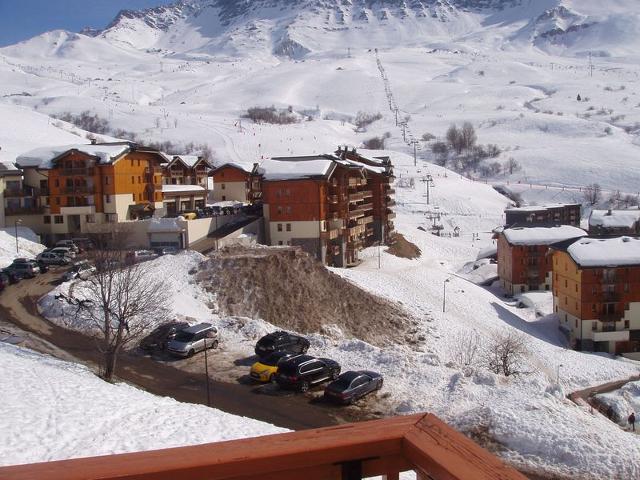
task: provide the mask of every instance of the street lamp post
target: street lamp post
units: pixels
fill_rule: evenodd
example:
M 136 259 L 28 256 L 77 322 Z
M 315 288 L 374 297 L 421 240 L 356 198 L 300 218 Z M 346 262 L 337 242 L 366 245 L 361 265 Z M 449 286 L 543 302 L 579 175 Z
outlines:
M 563 364 L 558 364 L 557 367 L 557 383 L 559 386 L 560 382 L 560 368 L 563 367 Z
M 22 223 L 22 219 L 18 219 L 14 221 L 15 234 L 16 248 L 16 254 L 19 254 L 19 250 L 18 231 L 18 225 Z
M 211 407 L 210 390 L 210 383 L 208 371 L 208 358 L 207 351 L 208 349 L 206 343 L 206 338 L 205 340 L 204 356 L 205 362 L 205 370 L 206 384 L 207 402 L 207 406 Z
M 450 281 L 450 279 L 448 278 L 444 280 L 443 285 L 443 301 L 442 310 L 444 314 L 446 307 L 446 286 Z

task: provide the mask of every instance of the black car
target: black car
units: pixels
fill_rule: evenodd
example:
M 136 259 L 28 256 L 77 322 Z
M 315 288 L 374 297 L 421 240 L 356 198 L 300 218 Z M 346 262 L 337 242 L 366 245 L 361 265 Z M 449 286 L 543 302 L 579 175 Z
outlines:
M 275 380 L 281 388 L 296 389 L 302 392 L 307 392 L 310 386 L 337 379 L 340 373 L 341 368 L 339 364 L 332 360 L 324 358 L 317 358 L 306 355 L 299 355 L 283 362 L 279 365 Z
M 17 283 L 23 279 L 22 274 L 18 272 L 7 267 L 1 270 L 1 273 L 7 276 L 10 284 L 14 284 Z
M 325 388 L 324 395 L 325 399 L 331 401 L 344 404 L 350 404 L 372 392 L 381 389 L 383 384 L 383 378 L 379 373 L 368 371 L 349 371 L 342 374 Z
M 19 274 L 23 278 L 35 278 L 36 272 L 40 270 L 37 266 L 35 267 L 29 263 L 12 263 L 7 269 L 15 272 Z
M 30 264 L 36 272 L 42 273 L 46 273 L 48 271 L 48 267 L 44 264 L 35 260 L 31 259 L 21 258 L 15 258 L 13 261 L 14 264 Z
M 155 329 L 147 336 L 140 341 L 139 348 L 145 352 L 150 353 L 161 350 L 165 350 L 170 340 L 171 340 L 175 337 L 177 332 L 190 326 L 187 322 L 170 321 L 159 326 Z
M 274 352 L 278 351 L 298 354 L 302 354 L 306 353 L 310 345 L 309 341 L 306 338 L 283 331 L 277 331 L 264 336 L 256 343 L 255 352 L 259 357 L 264 357 Z

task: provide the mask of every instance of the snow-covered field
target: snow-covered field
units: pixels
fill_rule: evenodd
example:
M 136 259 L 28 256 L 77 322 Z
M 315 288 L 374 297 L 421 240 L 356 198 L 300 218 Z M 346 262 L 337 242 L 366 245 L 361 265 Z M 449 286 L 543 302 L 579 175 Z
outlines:
M 256 420 L 232 415 L 204 406 L 178 402 L 168 397 L 159 397 L 124 384 L 111 384 L 103 381 L 87 368 L 0 342 L 0 389 L 2 393 L 2 414 L 0 418 L 0 466 L 139 451 L 205 443 L 278 433 L 286 430 Z

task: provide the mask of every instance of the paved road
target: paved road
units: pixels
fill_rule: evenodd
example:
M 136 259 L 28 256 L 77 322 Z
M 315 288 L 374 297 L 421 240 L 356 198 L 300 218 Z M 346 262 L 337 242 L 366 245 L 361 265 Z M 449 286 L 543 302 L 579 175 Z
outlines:
M 344 422 L 366 419 L 353 409 L 343 409 L 319 403 L 312 403 L 308 397 L 299 395 L 270 395 L 258 394 L 262 389 L 247 385 L 210 380 L 212 400 L 212 406 L 230 413 L 253 418 L 294 430 L 327 426 Z M 55 279 L 59 276 L 54 271 L 9 287 L 1 294 L 0 315 L 4 320 L 52 345 L 46 352 L 67 360 L 74 358 L 96 371 L 99 359 L 95 340 L 85 335 L 56 326 L 39 315 L 37 309 L 37 300 L 55 286 Z M 124 354 L 119 362 L 117 372 L 120 379 L 158 395 L 172 397 L 179 401 L 206 404 L 206 380 L 203 374 L 188 372 L 153 360 L 147 357 Z M 39 349 L 35 343 L 32 348 Z

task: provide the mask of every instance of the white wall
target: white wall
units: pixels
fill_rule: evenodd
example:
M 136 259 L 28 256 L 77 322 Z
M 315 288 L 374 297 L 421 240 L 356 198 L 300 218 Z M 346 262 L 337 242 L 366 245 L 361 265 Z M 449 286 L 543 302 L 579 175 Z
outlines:
M 293 238 L 311 238 L 316 239 L 320 237 L 320 221 L 315 221 L 279 222 L 271 221 L 269 224 L 269 239 L 270 245 L 279 245 L 280 240 L 284 246 Z M 282 232 L 278 231 L 278 224 L 282 224 Z M 291 231 L 287 231 L 287 224 L 291 225 Z
M 247 192 L 246 183 L 244 182 L 226 182 L 214 183 L 214 188 L 212 192 L 212 197 L 214 202 L 223 201 L 223 195 L 226 201 L 234 201 L 247 202 Z M 222 187 L 224 184 L 224 190 Z

